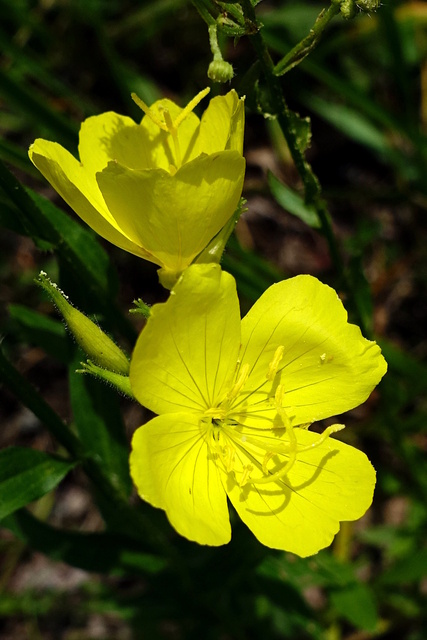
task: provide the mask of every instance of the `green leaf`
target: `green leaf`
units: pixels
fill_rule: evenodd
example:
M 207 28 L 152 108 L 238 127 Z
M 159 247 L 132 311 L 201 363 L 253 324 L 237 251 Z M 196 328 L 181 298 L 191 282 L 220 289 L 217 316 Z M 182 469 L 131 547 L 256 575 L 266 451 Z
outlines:
M 412 583 L 424 579 L 427 574 L 427 548 L 422 549 L 418 549 L 414 551 L 402 558 L 382 574 L 379 580 L 381 584 L 391 584 L 400 585 L 403 583 Z
M 366 584 L 356 583 L 337 590 L 333 590 L 330 595 L 331 603 L 337 612 L 346 620 L 355 626 L 356 628 L 371 631 L 375 630 L 378 622 L 378 617 L 375 599 L 372 591 Z
M 1 525 L 13 532 L 15 536 L 33 548 L 45 554 L 54 560 L 61 561 L 88 571 L 103 572 L 122 574 L 127 572 L 140 573 L 157 573 L 164 568 L 166 561 L 161 557 L 145 552 L 143 543 L 139 544 L 119 535 L 104 533 L 85 533 L 65 531 L 58 529 L 40 521 L 25 510 L 21 510 L 4 521 Z
M 303 198 L 286 185 L 281 182 L 274 174 L 269 171 L 268 174 L 268 181 L 271 192 L 277 203 L 287 211 L 300 219 L 312 228 L 320 228 L 321 224 L 317 213 L 314 207 L 306 205 Z
M 290 560 L 288 554 L 277 556 L 267 556 L 257 568 L 257 574 L 281 581 L 289 582 L 304 588 L 310 585 L 316 585 L 328 588 L 344 588 L 352 585 L 356 583 L 356 579 L 353 568 L 348 564 L 338 560 L 327 551 L 321 551 L 315 557 L 306 559 L 291 556 Z
M 65 328 L 61 322 L 20 305 L 11 304 L 8 308 L 9 314 L 11 319 L 12 331 L 17 334 L 23 342 L 40 347 L 48 354 L 64 364 L 69 363 L 72 357 L 73 350 Z
M 75 371 L 82 359 L 82 352 L 79 351 L 76 358 L 70 367 L 70 391 L 71 403 L 75 424 L 81 441 L 85 448 L 102 466 L 105 472 L 116 487 L 125 496 L 130 495 L 132 484 L 130 477 L 128 460 L 129 449 L 117 394 L 101 382 L 89 376 Z
M 0 451 L 0 519 L 10 514 L 31 502 L 38 499 L 56 487 L 65 476 L 76 464 L 33 449 L 18 447 L 10 447 Z
M 303 96 L 304 101 L 309 105 L 311 109 L 348 137 L 352 139 L 356 142 L 371 149 L 379 154 L 383 157 L 387 157 L 394 152 L 385 134 L 365 116 L 354 109 L 343 104 L 334 103 L 329 100 L 325 100 L 311 93 Z

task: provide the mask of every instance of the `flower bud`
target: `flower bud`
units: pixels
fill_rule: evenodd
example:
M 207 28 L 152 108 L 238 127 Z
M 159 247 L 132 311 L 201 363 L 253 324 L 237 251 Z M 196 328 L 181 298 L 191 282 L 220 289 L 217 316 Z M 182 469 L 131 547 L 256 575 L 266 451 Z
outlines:
M 234 77 L 234 73 L 232 65 L 228 62 L 223 60 L 213 60 L 210 64 L 208 70 L 207 75 L 213 82 L 222 83 L 229 81 Z
M 127 375 L 129 371 L 129 363 L 127 357 L 119 347 L 92 321 L 68 302 L 67 298 L 57 285 L 48 278 L 46 273 L 42 271 L 36 281 L 48 294 L 63 317 L 68 328 L 75 338 L 78 344 L 84 351 L 96 364 L 109 370 L 123 375 Z

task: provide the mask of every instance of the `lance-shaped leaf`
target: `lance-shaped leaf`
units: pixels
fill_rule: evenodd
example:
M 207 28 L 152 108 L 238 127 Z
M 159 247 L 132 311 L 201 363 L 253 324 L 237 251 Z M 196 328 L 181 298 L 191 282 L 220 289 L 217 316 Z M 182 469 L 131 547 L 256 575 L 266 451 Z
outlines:
M 29 503 L 40 498 L 56 487 L 67 474 L 76 464 L 76 462 L 58 458 L 46 453 L 28 448 L 20 447 L 10 447 L 0 451 L 0 519 L 10 514 Z

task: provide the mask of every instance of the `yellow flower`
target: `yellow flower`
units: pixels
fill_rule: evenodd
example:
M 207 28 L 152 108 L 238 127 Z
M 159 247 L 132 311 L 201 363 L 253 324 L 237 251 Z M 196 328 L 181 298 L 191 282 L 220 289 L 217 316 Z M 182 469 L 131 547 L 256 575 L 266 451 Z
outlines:
M 375 481 L 375 471 L 364 453 L 329 436 L 342 428 L 342 424 L 328 427 L 321 435 L 307 430 L 312 422 L 342 413 L 364 402 L 387 369 L 378 345 L 363 338 L 358 327 L 347 323 L 347 315 L 335 291 L 311 276 L 299 276 L 269 287 L 241 322 L 234 279 L 215 265 L 193 265 L 183 273 L 166 303 L 155 305 L 148 321 L 137 342 L 131 361 L 130 381 L 136 399 L 159 415 L 136 431 L 132 442 L 131 473 L 141 498 L 165 511 L 171 523 L 181 535 L 202 544 L 219 545 L 229 542 L 231 533 L 227 503 L 227 496 L 241 518 L 263 544 L 307 556 L 330 544 L 342 520 L 355 520 L 363 515 L 371 503 Z
M 244 106 L 234 90 L 223 96 L 213 98 L 200 121 L 192 110 L 207 93 L 207 89 L 199 93 L 183 110 L 168 99 L 159 100 L 149 108 L 134 94 L 134 101 L 146 112 L 139 125 L 128 117 L 111 112 L 89 118 L 81 124 L 79 143 L 80 162 L 57 143 L 37 139 L 29 150 L 30 159 L 71 208 L 100 235 L 121 248 L 156 264 L 162 268 L 160 275 L 162 282 L 170 286 L 229 220 L 237 207 L 242 189 L 245 165 L 243 156 Z

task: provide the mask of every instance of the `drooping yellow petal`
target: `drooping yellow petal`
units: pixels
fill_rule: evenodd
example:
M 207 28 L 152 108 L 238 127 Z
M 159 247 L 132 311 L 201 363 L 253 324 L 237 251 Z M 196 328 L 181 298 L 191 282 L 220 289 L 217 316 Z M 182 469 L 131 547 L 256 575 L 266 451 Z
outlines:
M 377 344 L 364 339 L 359 328 L 347 322 L 347 314 L 335 291 L 311 276 L 300 276 L 272 285 L 254 305 L 242 322 L 242 347 L 240 361 L 250 365 L 251 373 L 240 398 L 235 402 L 234 410 L 250 405 L 251 414 L 258 410 L 263 414 L 263 404 L 280 382 L 284 389 L 284 409 L 294 417 L 294 424 L 310 423 L 323 418 L 342 413 L 364 402 L 385 373 L 386 365 Z M 267 373 L 279 346 L 285 347 L 273 382 L 267 378 Z M 244 424 L 253 424 L 253 419 L 249 417 Z M 271 410 L 265 414 L 271 417 Z
M 297 458 L 288 475 L 278 481 L 265 484 L 248 483 L 240 487 L 233 474 L 229 474 L 226 486 L 228 496 L 243 522 L 248 526 L 261 543 L 269 547 L 293 552 L 303 557 L 311 555 L 328 546 L 339 529 L 339 522 L 359 519 L 371 505 L 375 481 L 375 471 L 366 456 L 362 452 L 333 438 L 327 438 L 325 442 L 310 450 L 298 454 Z M 235 467 L 237 481 L 247 466 L 254 468 L 253 476 L 261 469 L 264 461 L 261 457 L 256 459 L 248 446 L 249 453 L 241 446 L 235 453 Z M 303 429 L 294 429 L 299 447 L 305 447 L 315 443 L 319 435 Z M 265 441 L 266 449 L 278 443 L 278 439 L 259 431 L 257 438 Z
M 112 243 L 129 252 L 151 261 L 151 256 L 140 246 L 132 241 L 120 227 L 111 215 L 106 206 L 95 179 L 74 157 L 59 144 L 43 140 L 38 138 L 30 148 L 29 155 L 32 162 L 71 208 L 93 229 L 100 235 Z
M 218 468 L 209 452 L 204 433 L 199 424 L 200 417 L 189 414 L 169 414 L 155 418 L 135 432 L 132 443 L 132 452 L 130 458 L 131 475 L 141 497 L 152 505 L 164 509 L 172 525 L 180 534 L 198 543 L 216 546 L 229 542 L 231 535 L 226 495 L 223 485 L 222 471 Z
M 133 171 L 112 162 L 97 176 L 98 184 L 110 211 L 125 234 L 156 258 L 158 263 L 167 269 L 178 272 L 187 267 L 224 225 L 236 209 L 240 197 L 244 174 L 244 160 L 236 151 L 226 151 L 202 157 L 184 165 L 174 176 L 163 170 Z
M 216 264 L 191 265 L 183 274 L 166 303 L 153 306 L 150 317 L 136 344 L 131 361 L 130 378 L 133 392 L 140 403 L 158 414 L 186 411 L 203 413 L 208 408 L 215 405 L 217 398 L 221 396 L 228 380 L 233 374 L 240 342 L 240 314 L 234 279 Z
M 96 172 L 103 170 L 110 161 L 115 161 L 126 167 L 139 170 L 149 168 L 155 165 L 152 160 L 151 142 L 147 133 L 142 127 L 134 122 L 131 118 L 110 112 L 88 118 L 82 123 L 79 135 L 79 151 L 80 159 L 86 170 L 94 176 Z

